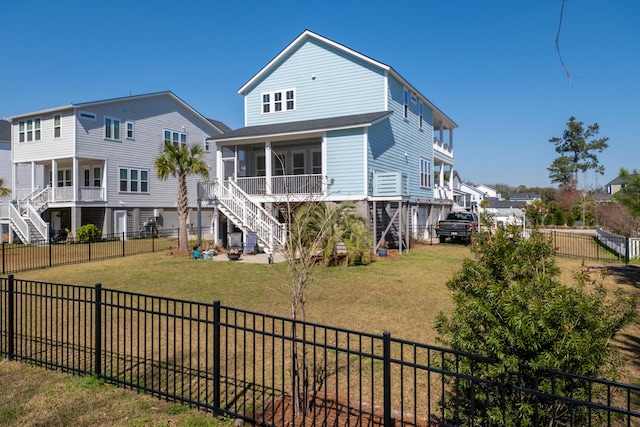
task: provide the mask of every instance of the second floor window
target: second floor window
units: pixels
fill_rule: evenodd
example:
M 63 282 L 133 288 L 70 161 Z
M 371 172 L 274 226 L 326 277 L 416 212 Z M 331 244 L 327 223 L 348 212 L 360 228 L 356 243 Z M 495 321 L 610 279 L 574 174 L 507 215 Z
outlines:
M 164 144 L 168 144 L 172 143 L 176 148 L 180 144 L 185 145 L 187 142 L 187 134 L 182 132 L 172 131 L 168 130 L 164 130 Z
M 403 94 L 403 104 L 404 102 L 403 111 L 403 117 L 408 120 L 409 112 L 409 93 L 407 89 L 404 89 Z
M 420 161 L 420 165 L 421 171 L 420 170 L 421 182 L 421 187 L 425 187 L 430 188 L 431 186 L 431 162 L 421 157 Z
M 19 142 L 26 142 L 41 140 L 41 119 L 37 118 L 38 119 L 31 119 L 19 122 Z
M 129 139 L 134 139 L 135 135 L 134 130 L 134 123 L 129 121 L 130 122 L 126 122 L 126 138 Z
M 280 90 L 266 92 L 261 93 L 262 113 L 265 114 L 287 111 L 291 111 L 295 110 L 295 89 L 286 89 Z
M 120 124 L 121 124 L 120 120 L 115 118 L 105 117 L 105 132 L 104 136 L 106 139 L 121 140 L 120 132 L 121 134 Z
M 419 102 L 419 128 L 422 129 L 424 120 L 423 118 L 424 116 L 424 107 L 422 102 Z
M 61 116 L 59 115 L 55 115 L 54 118 L 54 138 L 60 138 L 61 136 Z

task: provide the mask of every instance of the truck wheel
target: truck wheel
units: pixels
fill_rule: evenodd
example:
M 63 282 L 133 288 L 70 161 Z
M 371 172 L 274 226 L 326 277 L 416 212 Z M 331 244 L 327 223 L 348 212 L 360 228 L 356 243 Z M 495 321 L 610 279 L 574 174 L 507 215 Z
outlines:
M 439 236 L 439 242 L 441 243 L 445 243 L 446 239 L 446 237 L 444 236 Z

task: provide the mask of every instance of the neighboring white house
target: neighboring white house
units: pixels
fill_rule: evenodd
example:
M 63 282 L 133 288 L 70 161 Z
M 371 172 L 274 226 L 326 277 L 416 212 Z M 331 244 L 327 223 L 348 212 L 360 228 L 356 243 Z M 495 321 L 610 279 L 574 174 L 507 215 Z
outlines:
M 419 239 L 428 238 L 430 226 L 447 213 L 453 204 L 452 182 L 444 176 L 453 174 L 453 131 L 458 125 L 391 67 L 311 31 L 305 31 L 260 70 L 238 90 L 244 97 L 245 127 L 212 138 L 218 148 L 218 182 L 207 189 L 209 196 L 239 228 L 246 232 L 255 231 L 262 242 L 272 237 L 276 222 L 264 227 L 264 220 L 254 221 L 253 217 L 267 213 L 277 215 L 277 206 L 285 197 L 303 202 L 312 198 L 336 202 L 353 201 L 370 220 L 378 244 L 384 239 L 402 250 L 408 248 L 410 236 Z M 228 189 L 238 186 L 234 203 L 242 212 L 225 202 L 229 198 Z M 250 204 L 254 213 L 249 220 L 245 212 Z M 433 181 L 436 168 L 439 172 L 439 181 Z
M 482 184 L 476 186 L 476 189 L 484 194 L 484 197 L 501 198 L 501 194 L 495 189 L 486 185 Z
M 145 223 L 156 220 L 160 229 L 175 231 L 179 226 L 176 209 L 177 179 L 158 180 L 153 162 L 166 143 L 201 144 L 205 149 L 205 159 L 210 166 L 212 176 L 216 176 L 215 146 L 207 139 L 230 129 L 221 123 L 207 119 L 171 92 L 167 91 L 142 95 L 75 104 L 10 116 L 13 148 L 11 174 L 13 204 L 2 205 L 0 221 L 11 226 L 24 242 L 36 238 L 47 238 L 52 230 L 68 229 L 75 230 L 86 224 L 95 224 L 105 234 L 139 231 Z M 197 178 L 190 177 L 188 183 L 190 208 L 196 208 Z M 211 209 L 203 213 L 206 230 L 213 230 L 213 215 Z M 20 174 L 26 169 L 29 180 L 20 180 Z M 190 222 L 195 223 L 195 216 L 191 216 Z

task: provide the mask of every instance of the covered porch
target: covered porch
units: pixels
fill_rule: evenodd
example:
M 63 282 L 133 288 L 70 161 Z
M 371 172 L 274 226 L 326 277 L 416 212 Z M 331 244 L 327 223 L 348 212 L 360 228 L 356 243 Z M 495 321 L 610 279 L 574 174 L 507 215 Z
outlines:
M 218 179 L 222 182 L 233 180 L 247 195 L 270 198 L 288 195 L 326 195 L 327 187 L 323 165 L 322 137 L 311 138 L 276 141 L 251 142 L 242 144 L 228 144 L 219 143 L 217 152 L 218 170 Z
M 37 209 L 49 204 L 75 202 L 106 202 L 106 160 L 83 158 L 64 158 L 50 160 L 13 164 L 13 170 L 16 177 L 18 168 L 30 168 L 30 183 L 20 182 L 14 178 L 15 183 L 14 198 L 19 204 L 24 203 L 33 205 Z

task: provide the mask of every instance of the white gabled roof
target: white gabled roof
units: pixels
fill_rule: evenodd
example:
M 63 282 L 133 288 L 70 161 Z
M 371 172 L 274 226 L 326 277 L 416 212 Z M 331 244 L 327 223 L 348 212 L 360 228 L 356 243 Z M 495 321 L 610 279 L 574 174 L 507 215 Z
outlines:
M 319 35 L 309 30 L 306 30 L 301 34 L 238 90 L 238 94 L 245 95 L 251 87 L 269 73 L 280 64 L 281 60 L 297 49 L 309 39 L 314 39 L 326 44 L 349 55 L 357 58 L 382 70 L 396 79 L 403 85 L 418 96 L 429 108 L 433 109 L 435 114 L 441 118 L 446 129 L 453 129 L 458 127 L 456 123 L 440 110 L 397 72 L 391 66 L 384 64 L 332 40 Z

